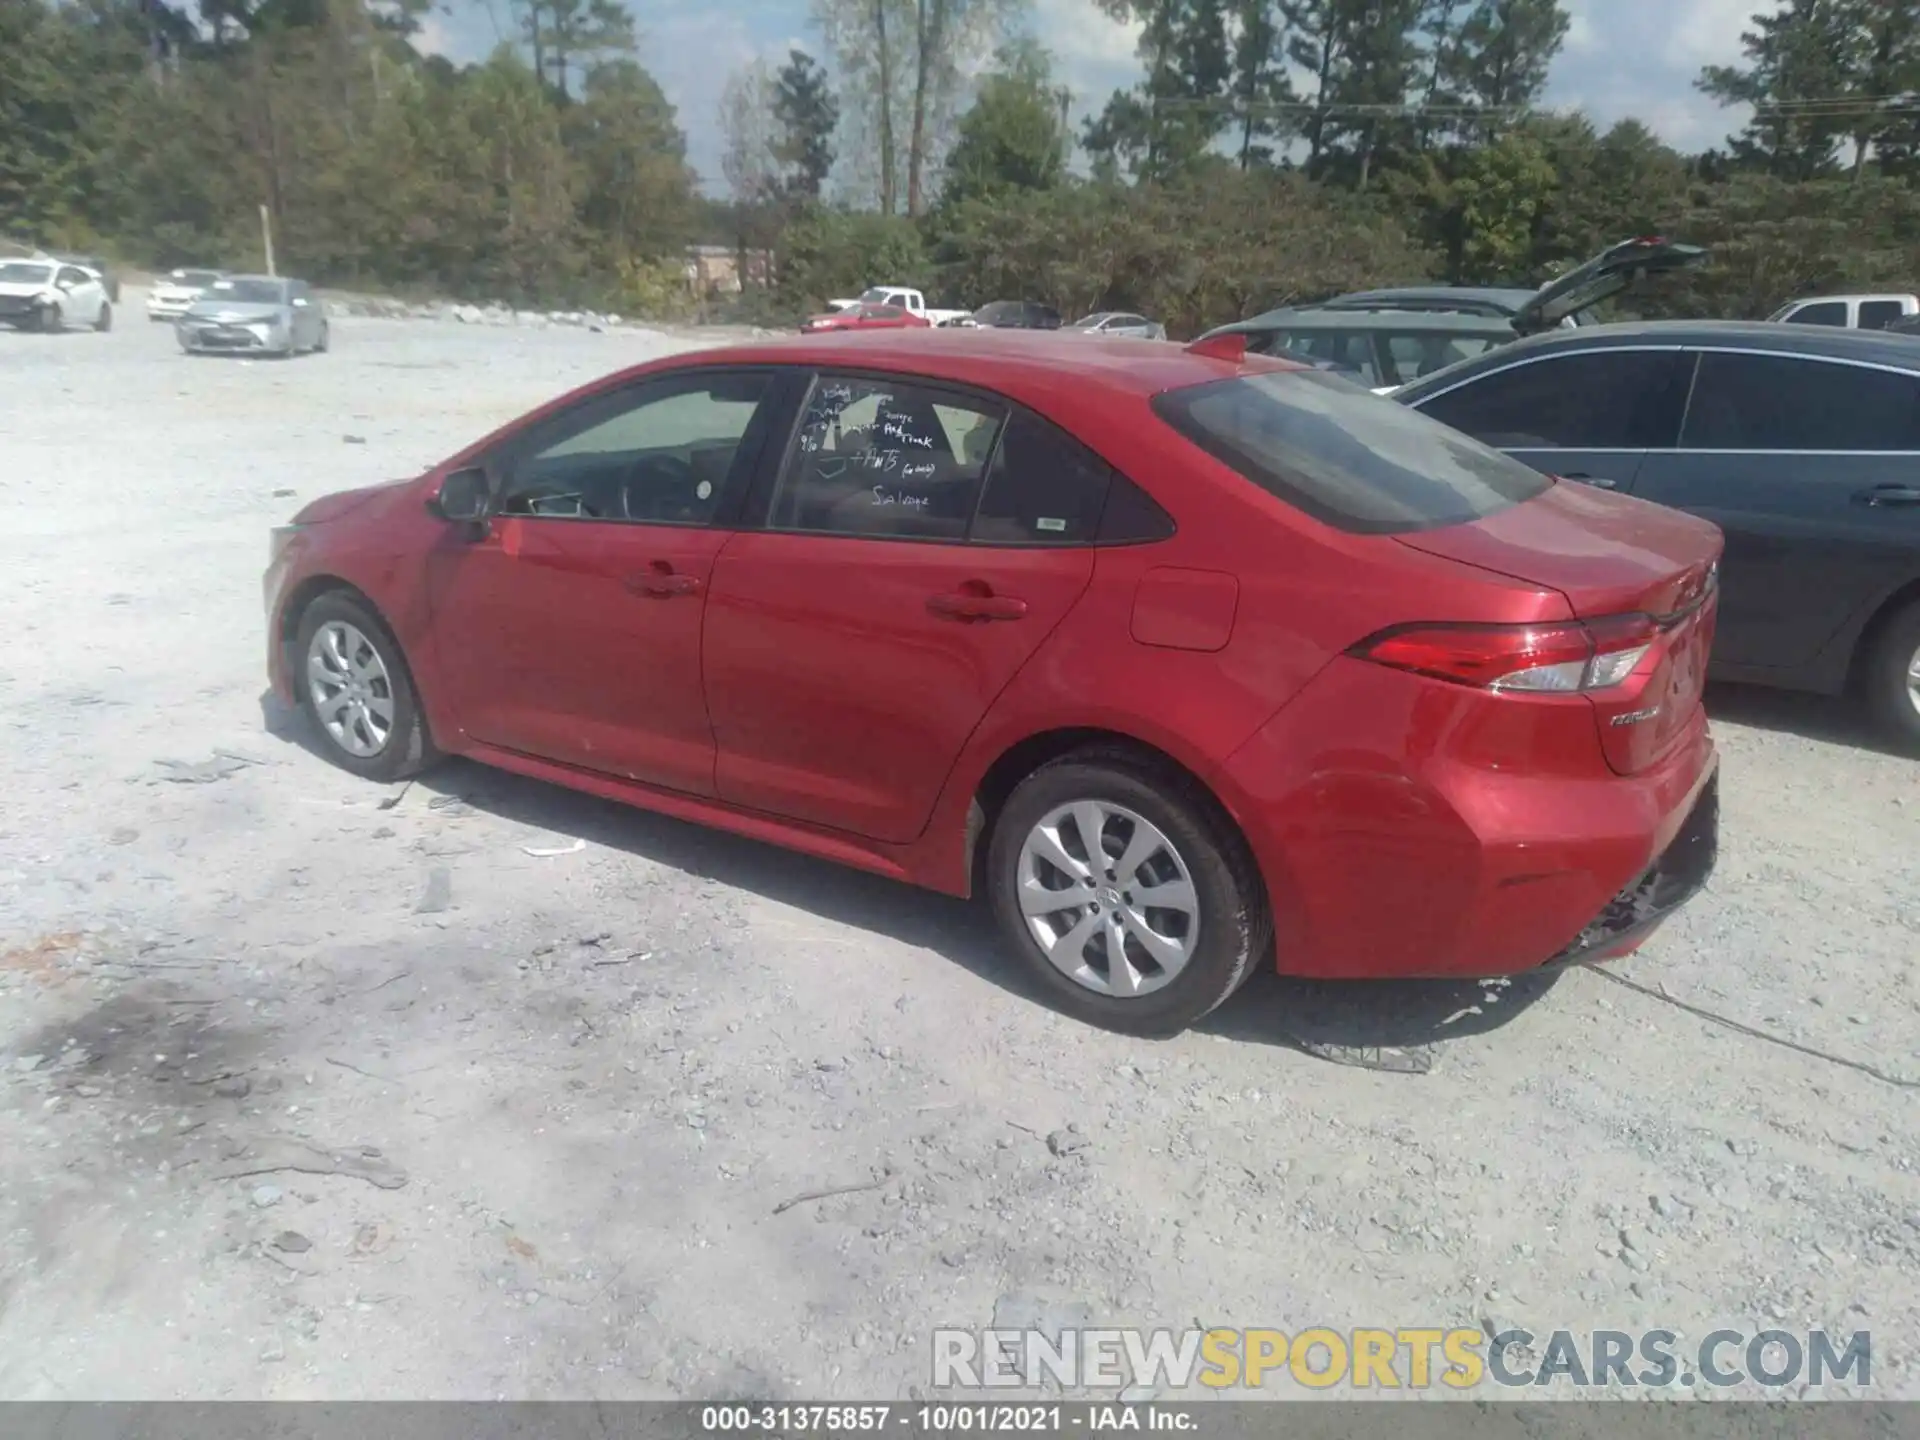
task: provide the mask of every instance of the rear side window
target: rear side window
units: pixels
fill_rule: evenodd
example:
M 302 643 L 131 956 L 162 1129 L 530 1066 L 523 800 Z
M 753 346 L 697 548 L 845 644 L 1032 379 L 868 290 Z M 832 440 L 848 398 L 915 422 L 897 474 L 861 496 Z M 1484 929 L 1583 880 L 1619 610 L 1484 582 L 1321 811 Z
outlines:
M 1353 372 L 1364 385 L 1371 388 L 1387 383 L 1381 379 L 1371 331 L 1306 330 L 1272 332 L 1262 349 L 1264 353 L 1280 358 L 1297 358 L 1337 365 Z
M 1640 449 L 1672 447 L 1679 432 L 1692 358 L 1675 351 L 1606 350 L 1549 358 L 1491 372 L 1420 405 L 1424 413 L 1491 446 L 1506 449 Z
M 1683 448 L 1705 450 L 1920 451 L 1920 377 L 1848 364 L 1757 354 L 1709 353 L 1702 355 L 1682 442 Z
M 1903 307 L 1898 300 L 1863 301 L 1859 308 L 1859 328 L 1872 330 L 1883 329 L 1903 316 Z
M 1113 471 L 1106 463 L 1056 426 L 1023 411 L 1013 413 L 990 466 L 970 537 L 976 543 L 991 545 L 1050 545 L 1085 544 L 1093 539 L 1100 524 Z
M 1787 316 L 1789 323 L 1846 327 L 1848 318 L 1846 302 L 1841 301 L 1830 301 L 1804 305 Z
M 1552 483 L 1546 476 L 1408 408 L 1323 372 L 1260 373 L 1167 392 L 1154 399 L 1156 413 L 1177 431 L 1263 489 L 1335 528 L 1362 533 L 1397 533 L 1439 528 L 1484 518 L 1542 493 Z
M 817 382 L 809 399 L 793 449 L 771 502 L 769 525 L 772 529 L 889 539 L 965 540 L 1004 412 L 1003 407 L 906 383 L 827 375 Z

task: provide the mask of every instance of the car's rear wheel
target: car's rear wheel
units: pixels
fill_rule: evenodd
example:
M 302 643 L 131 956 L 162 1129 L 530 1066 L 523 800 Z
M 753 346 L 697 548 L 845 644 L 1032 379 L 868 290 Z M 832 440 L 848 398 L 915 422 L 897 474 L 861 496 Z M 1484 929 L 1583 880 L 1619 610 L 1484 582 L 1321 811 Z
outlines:
M 97 316 L 94 329 L 98 332 L 105 332 L 110 331 L 112 325 L 113 313 L 111 304 L 103 303 Z
M 1913 603 L 1890 618 L 1880 631 L 1866 661 L 1864 676 L 1868 700 L 1889 734 L 1909 750 L 1920 751 L 1920 603 Z
M 330 333 L 329 326 L 324 323 L 319 330 L 314 349 L 316 353 L 327 353 L 330 343 Z
M 391 781 L 417 773 L 437 758 L 426 731 L 404 656 L 387 628 L 368 606 L 344 592 L 321 594 L 302 615 L 293 656 L 294 676 L 302 707 L 313 723 L 331 760 L 368 780 Z
M 998 816 L 989 849 L 987 884 L 1002 931 L 1061 1010 L 1090 1023 L 1127 1033 L 1164 1037 L 1185 1029 L 1219 1006 L 1242 985 L 1271 946 L 1271 926 L 1256 869 L 1245 843 L 1206 793 L 1182 773 L 1127 749 L 1079 751 L 1039 768 L 1015 789 Z

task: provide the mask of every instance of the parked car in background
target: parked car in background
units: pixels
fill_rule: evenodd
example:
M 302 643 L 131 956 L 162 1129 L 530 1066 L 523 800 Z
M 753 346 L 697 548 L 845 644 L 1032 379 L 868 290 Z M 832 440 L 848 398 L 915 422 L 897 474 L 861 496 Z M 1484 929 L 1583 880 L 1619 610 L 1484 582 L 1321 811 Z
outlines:
M 1532 293 L 1516 309 L 1504 312 L 1493 298 L 1520 292 L 1477 290 L 1465 292 L 1483 302 L 1420 304 L 1420 296 L 1444 295 L 1449 287 L 1417 287 L 1412 290 L 1363 292 L 1320 305 L 1276 310 L 1210 331 L 1203 339 L 1234 333 L 1247 334 L 1249 348 L 1271 353 L 1293 349 L 1361 371 L 1369 387 L 1381 392 L 1524 335 L 1561 328 L 1642 276 L 1694 266 L 1706 258 L 1706 250 L 1654 236 L 1620 242 Z M 1379 306 L 1370 296 L 1406 296 L 1406 305 Z
M 1038 302 L 1002 300 L 990 303 L 968 314 L 946 323 L 959 327 L 974 328 L 1056 330 L 1062 327 L 1062 318 L 1057 310 Z
M 930 322 L 923 316 L 896 305 L 869 303 L 858 303 L 850 309 L 813 316 L 800 326 L 802 333 L 818 333 L 838 331 L 913 328 L 927 328 Z
M 1791 302 L 1769 317 L 1771 322 L 1872 330 L 1885 329 L 1897 322 L 1920 317 L 1920 296 L 1900 293 L 1880 293 L 1808 297 Z
M 1008 946 L 1065 1011 L 1126 1032 L 1171 1034 L 1216 1008 L 1260 967 L 1328 977 L 1507 974 L 1628 954 L 1708 879 L 1717 840 L 1717 762 L 1700 697 L 1720 536 L 1693 516 L 1561 482 L 1330 376 L 1264 359 L 1145 344 L 1104 347 L 1095 366 L 1075 342 L 993 332 L 803 337 L 681 354 L 604 378 L 468 447 L 415 480 L 320 498 L 276 532 L 265 582 L 269 679 L 342 768 L 386 782 L 448 752 L 961 896 L 985 890 Z
M 1340 295 L 1317 303 L 1311 308 L 1341 310 L 1379 310 L 1452 313 L 1510 320 L 1527 309 L 1539 293 L 1538 288 L 1425 285 L 1377 289 Z M 1557 322 L 1566 328 L 1597 321 L 1591 310 L 1579 310 L 1566 315 Z
M 1514 340 L 1511 324 L 1502 318 L 1447 312 L 1366 311 L 1304 308 L 1276 311 L 1210 332 L 1208 338 L 1229 334 L 1245 334 L 1249 352 L 1331 366 L 1379 393 Z
M 1849 329 L 1706 321 L 1597 326 L 1537 336 L 1420 380 L 1394 398 L 1546 473 L 1669 505 L 1715 522 L 1727 536 L 1714 674 L 1727 679 L 1833 695 L 1858 682 L 1890 731 L 1920 751 L 1920 349 L 1910 338 Z
M 111 329 L 112 303 L 99 273 L 51 258 L 0 260 L 0 321 L 18 329 L 54 332 L 72 328 Z
M 121 284 L 116 271 L 101 257 L 95 255 L 52 253 L 50 258 L 88 270 L 99 277 L 110 303 L 117 305 L 121 298 Z
M 1140 315 L 1128 312 L 1097 312 L 1081 318 L 1065 328 L 1075 333 L 1165 340 L 1167 336 L 1164 326 Z
M 846 312 L 862 306 L 889 306 L 903 309 L 932 325 L 939 325 L 964 316 L 967 312 L 955 310 L 941 310 L 929 308 L 921 291 L 910 287 L 886 286 L 871 287 L 856 299 L 835 299 L 827 302 L 829 313 Z
M 305 281 L 254 275 L 238 275 L 216 279 L 176 323 L 180 344 L 187 353 L 253 353 L 288 358 L 303 352 L 325 352 L 330 344 L 330 328 L 323 306 Z
M 211 269 L 175 269 L 165 277 L 157 280 L 149 290 L 146 307 L 150 319 L 157 321 L 176 320 L 217 281 L 224 277 L 225 272 Z

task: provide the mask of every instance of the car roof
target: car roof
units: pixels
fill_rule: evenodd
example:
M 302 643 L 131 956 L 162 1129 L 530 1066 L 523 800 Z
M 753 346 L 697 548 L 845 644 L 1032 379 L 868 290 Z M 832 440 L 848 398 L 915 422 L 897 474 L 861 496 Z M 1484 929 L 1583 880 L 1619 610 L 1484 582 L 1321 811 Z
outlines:
M 1275 310 L 1219 329 L 1228 333 L 1252 333 L 1278 329 L 1301 330 L 1359 330 L 1457 334 L 1511 338 L 1515 332 L 1505 317 L 1464 314 L 1456 312 L 1407 310 L 1343 310 L 1314 307 L 1304 307 Z
M 1516 312 L 1537 296 L 1539 290 L 1525 288 L 1430 285 L 1421 286 L 1391 287 L 1344 294 L 1331 298 L 1344 303 L 1382 301 L 1397 299 L 1423 301 L 1456 301 L 1500 306 L 1509 312 Z
M 1089 398 L 1144 400 L 1162 392 L 1259 371 L 1298 371 L 1303 366 L 1253 355 L 1239 361 L 1201 354 L 1171 343 L 1095 337 L 1072 339 L 1055 332 L 985 329 L 915 328 L 910 330 L 809 334 L 687 352 L 622 373 L 622 379 L 687 366 L 775 364 L 883 372 L 992 390 L 1046 412 L 1066 381 Z

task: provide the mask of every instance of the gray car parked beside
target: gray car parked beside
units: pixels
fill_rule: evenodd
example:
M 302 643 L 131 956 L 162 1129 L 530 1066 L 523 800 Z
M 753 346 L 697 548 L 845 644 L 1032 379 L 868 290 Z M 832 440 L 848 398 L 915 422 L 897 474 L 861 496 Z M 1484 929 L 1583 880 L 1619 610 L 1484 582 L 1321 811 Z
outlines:
M 323 306 L 305 281 L 266 276 L 241 275 L 216 279 L 177 321 L 177 335 L 186 353 L 249 353 L 288 357 L 307 351 L 324 352 L 330 344 L 329 326 Z
M 1070 332 L 1162 340 L 1167 338 L 1164 326 L 1136 313 L 1124 312 L 1097 312 L 1079 319 L 1066 328 Z

